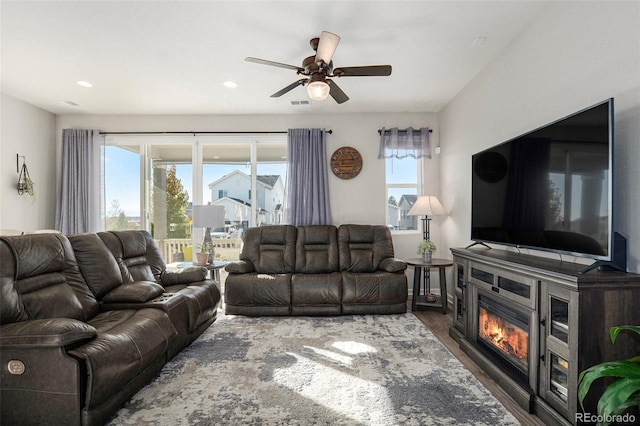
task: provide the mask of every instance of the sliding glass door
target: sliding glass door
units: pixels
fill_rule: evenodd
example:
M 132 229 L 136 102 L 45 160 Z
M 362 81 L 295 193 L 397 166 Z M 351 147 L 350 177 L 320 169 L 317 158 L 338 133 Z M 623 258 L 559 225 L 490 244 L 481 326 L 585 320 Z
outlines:
M 203 242 L 204 230 L 192 227 L 192 205 L 207 204 L 221 205 L 225 208 L 225 228 L 216 230 L 212 236 L 220 247 L 234 249 L 216 251 L 221 260 L 238 259 L 242 234 L 247 227 L 281 223 L 283 216 L 286 176 L 286 135 L 255 137 L 246 135 L 204 137 L 128 136 L 110 136 L 106 138 L 103 153 L 104 174 L 103 185 L 104 226 L 106 230 L 123 229 L 148 229 L 157 242 L 167 263 L 182 260 L 191 261 L 193 247 Z

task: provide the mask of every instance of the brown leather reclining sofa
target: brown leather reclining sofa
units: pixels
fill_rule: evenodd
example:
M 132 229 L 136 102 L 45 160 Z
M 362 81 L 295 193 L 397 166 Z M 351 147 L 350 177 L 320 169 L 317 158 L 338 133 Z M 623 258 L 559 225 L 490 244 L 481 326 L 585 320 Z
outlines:
M 165 271 L 166 266 L 150 234 L 145 231 L 118 231 L 93 234 L 80 234 L 67 237 L 61 234 L 35 234 L 0 238 L 0 424 L 100 425 L 109 419 L 121 405 L 154 377 L 168 360 L 191 342 L 215 321 L 221 295 L 215 282 L 206 278 L 206 268 L 191 268 L 176 272 Z
M 225 282 L 225 313 L 251 316 L 270 315 L 331 315 L 354 314 L 389 314 L 406 312 L 407 292 L 407 280 L 404 272 L 407 266 L 403 260 L 395 259 L 390 230 L 384 226 L 360 225 L 342 225 L 338 228 L 331 225 L 302 226 L 276 225 L 247 229 L 240 260 L 227 265 L 225 269 L 229 274 Z

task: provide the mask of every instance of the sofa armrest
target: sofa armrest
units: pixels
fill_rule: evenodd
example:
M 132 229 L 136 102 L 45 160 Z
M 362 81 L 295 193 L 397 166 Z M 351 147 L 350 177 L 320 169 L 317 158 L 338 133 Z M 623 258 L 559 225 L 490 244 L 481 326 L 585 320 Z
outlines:
M 381 261 L 379 266 L 381 270 L 388 272 L 399 272 L 404 271 L 407 267 L 407 263 L 401 259 L 393 258 L 386 258 Z
M 149 301 L 159 296 L 164 292 L 164 288 L 160 285 L 154 282 L 146 281 L 135 281 L 131 283 L 127 283 L 117 287 L 108 293 L 102 298 L 102 302 L 107 303 L 140 303 Z
M 16 348 L 61 347 L 77 343 L 94 338 L 97 334 L 96 329 L 92 326 L 74 319 L 64 318 L 54 318 L 52 319 L 45 319 L 33 320 L 1 325 L 0 328 L 0 346 L 7 349 L 11 347 Z
M 167 286 L 181 284 L 191 284 L 189 283 L 204 281 L 207 277 L 208 271 L 206 267 L 199 267 L 196 266 L 185 268 L 179 271 L 164 271 L 161 275 L 161 284 L 166 287 Z
M 226 272 L 230 273 L 239 274 L 249 273 L 254 272 L 254 267 L 252 263 L 244 260 L 237 260 L 239 261 L 234 261 L 227 264 L 225 268 Z

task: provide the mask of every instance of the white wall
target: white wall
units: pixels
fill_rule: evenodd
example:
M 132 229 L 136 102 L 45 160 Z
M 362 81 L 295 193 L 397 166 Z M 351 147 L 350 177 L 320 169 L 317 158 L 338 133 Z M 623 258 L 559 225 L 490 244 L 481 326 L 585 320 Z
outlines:
M 470 243 L 470 212 L 471 158 L 472 154 L 611 97 L 615 98 L 615 191 L 616 207 L 613 213 L 616 230 L 627 237 L 629 246 L 628 265 L 629 272 L 640 272 L 640 184 L 640 71 L 640 2 L 555 2 L 509 47 L 465 88 L 440 112 L 441 176 L 443 203 L 452 213 L 443 225 L 447 247 L 460 247 Z
M 24 231 L 32 231 L 38 229 L 49 229 L 54 227 L 56 200 L 56 164 L 53 160 L 55 153 L 55 115 L 2 93 L 0 106 L 1 112 L 0 169 L 0 229 L 10 229 Z M 35 185 L 35 199 L 27 194 L 21 195 L 17 194 L 17 182 L 19 174 L 16 170 L 16 153 L 26 157 L 29 173 Z
M 355 147 L 363 156 L 363 170 L 355 179 L 341 180 L 329 172 L 329 186 L 333 223 L 385 224 L 387 203 L 385 189 L 384 161 L 377 159 L 379 140 L 378 130 L 382 127 L 426 127 L 433 128 L 432 146 L 438 146 L 436 115 L 427 113 L 389 113 L 385 114 L 250 115 L 195 115 L 173 116 L 125 116 L 103 115 L 63 115 L 56 118 L 57 149 L 59 153 L 62 128 L 100 129 L 106 131 L 285 131 L 289 128 L 305 127 L 333 129 L 333 134 L 327 136 L 327 160 L 336 149 L 343 146 Z M 393 237 L 397 257 L 416 257 L 415 248 L 421 237 L 419 231 L 411 234 Z M 427 193 L 433 193 L 438 190 L 439 157 L 435 154 L 433 159 L 426 161 L 426 171 Z M 439 236 L 438 230 L 434 229 L 433 233 L 437 245 Z

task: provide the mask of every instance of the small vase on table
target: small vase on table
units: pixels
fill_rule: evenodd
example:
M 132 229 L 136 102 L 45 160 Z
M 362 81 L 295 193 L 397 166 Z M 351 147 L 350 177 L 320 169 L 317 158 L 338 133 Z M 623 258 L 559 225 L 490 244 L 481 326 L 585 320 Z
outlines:
M 430 263 L 432 260 L 432 252 L 424 252 L 422 256 L 424 262 Z

